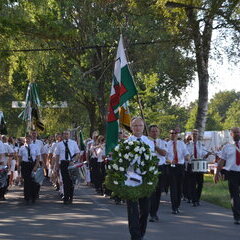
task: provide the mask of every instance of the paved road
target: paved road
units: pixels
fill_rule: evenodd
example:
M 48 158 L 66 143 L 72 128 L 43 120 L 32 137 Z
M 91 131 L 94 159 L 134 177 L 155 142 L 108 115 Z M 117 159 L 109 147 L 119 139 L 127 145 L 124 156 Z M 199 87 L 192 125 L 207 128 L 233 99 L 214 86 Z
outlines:
M 5 202 L 0 202 L 0 240 L 18 240 L 22 239 L 27 240 L 53 240 L 58 239 L 77 240 L 125 240 L 130 239 L 128 231 L 126 209 L 126 205 L 115 205 L 110 199 L 95 195 L 94 189 L 84 186 L 76 190 L 76 197 L 73 205 L 64 205 L 59 201 L 57 192 L 50 186 L 43 186 L 41 190 L 41 196 L 38 202 L 34 205 L 25 206 L 22 201 L 22 188 L 16 187 L 12 187 L 6 197 L 9 199 Z M 157 223 L 149 223 L 147 229 L 146 240 L 155 240 L 159 239 L 170 240 L 194 240 L 214 240 L 239 239 L 240 225 L 234 225 L 230 210 L 224 209 L 205 202 L 203 202 L 201 206 L 196 208 L 192 207 L 187 203 L 183 202 L 181 207 L 182 213 L 176 216 L 171 214 L 169 197 L 164 195 L 159 212 L 160 221 Z

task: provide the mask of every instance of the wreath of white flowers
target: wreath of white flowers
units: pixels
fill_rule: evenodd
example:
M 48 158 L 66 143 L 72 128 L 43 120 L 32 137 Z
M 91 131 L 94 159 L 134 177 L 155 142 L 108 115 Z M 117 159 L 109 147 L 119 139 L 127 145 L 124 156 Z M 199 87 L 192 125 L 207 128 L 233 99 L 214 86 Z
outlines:
M 108 188 L 113 191 L 113 194 L 123 199 L 132 200 L 136 200 L 140 198 L 148 196 L 155 190 L 158 179 L 159 172 L 157 166 L 158 159 L 155 154 L 151 152 L 149 145 L 139 141 L 130 141 L 126 140 L 124 141 L 120 141 L 118 145 L 115 148 L 112 154 L 112 159 L 109 163 L 105 183 Z

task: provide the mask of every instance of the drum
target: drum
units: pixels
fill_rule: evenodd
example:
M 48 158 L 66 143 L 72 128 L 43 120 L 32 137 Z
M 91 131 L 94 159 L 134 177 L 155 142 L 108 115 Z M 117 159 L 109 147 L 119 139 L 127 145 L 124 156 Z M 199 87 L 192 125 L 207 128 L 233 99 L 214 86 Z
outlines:
M 73 182 L 73 184 L 77 184 L 81 182 L 83 179 L 82 180 L 84 173 L 83 174 L 84 170 L 83 169 L 84 163 L 75 162 L 71 162 L 68 168 L 68 170 L 70 177 Z
M 205 159 L 195 159 L 197 160 L 192 160 L 192 171 L 195 172 L 200 172 L 204 173 L 208 172 L 208 167 L 207 160 Z
M 34 171 L 32 174 L 32 176 L 35 182 L 41 185 L 42 185 L 43 182 L 45 177 L 44 175 L 44 171 L 43 168 L 38 168 L 35 173 Z

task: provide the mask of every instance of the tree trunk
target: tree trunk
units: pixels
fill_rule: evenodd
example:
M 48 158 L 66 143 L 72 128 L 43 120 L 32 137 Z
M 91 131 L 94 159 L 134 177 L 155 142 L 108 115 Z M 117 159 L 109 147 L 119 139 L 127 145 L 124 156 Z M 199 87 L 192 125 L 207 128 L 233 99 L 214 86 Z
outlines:
M 96 122 L 97 118 L 96 113 L 96 109 L 95 105 L 91 104 L 93 105 L 90 105 L 86 108 L 88 112 L 90 124 L 89 136 L 91 137 L 93 132 L 96 130 L 97 130 L 96 127 Z
M 208 86 L 209 80 L 208 65 L 209 57 L 211 42 L 212 32 L 213 18 L 205 17 L 205 24 L 204 29 L 202 34 L 200 31 L 200 26 L 195 13 L 194 14 L 194 9 L 186 9 L 193 36 L 195 50 L 196 56 L 197 69 L 199 85 L 198 102 L 198 107 L 195 125 L 195 128 L 199 130 L 199 136 L 203 136 L 206 124 L 208 107 Z

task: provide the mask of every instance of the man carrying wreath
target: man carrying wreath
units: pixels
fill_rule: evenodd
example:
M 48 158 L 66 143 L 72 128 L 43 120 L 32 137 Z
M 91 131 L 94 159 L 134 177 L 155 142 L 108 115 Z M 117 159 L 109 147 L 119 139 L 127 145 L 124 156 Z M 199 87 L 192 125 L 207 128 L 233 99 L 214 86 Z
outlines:
M 143 238 L 145 234 L 147 225 L 147 221 L 150 208 L 150 198 L 148 197 L 142 197 L 144 198 L 139 198 L 137 201 L 127 200 L 128 223 L 129 227 L 129 231 L 131 235 L 131 240 L 143 240 Z M 148 145 L 151 149 L 151 151 L 154 151 L 154 146 L 153 142 L 148 139 L 149 138 L 143 135 L 144 128 L 144 124 L 143 119 L 139 117 L 136 117 L 131 120 L 131 122 L 130 126 L 132 131 L 132 136 L 128 137 L 128 141 L 138 141 L 143 142 Z

